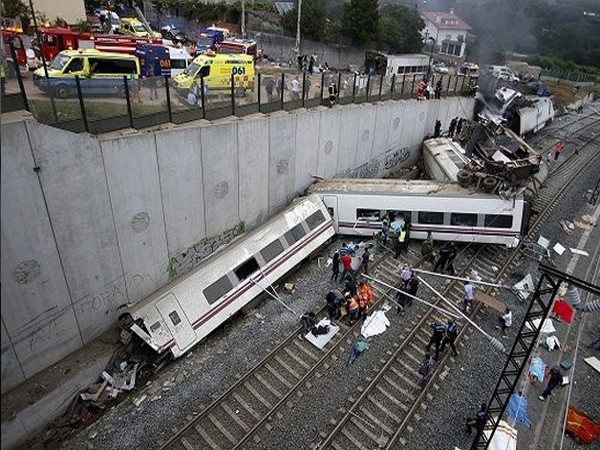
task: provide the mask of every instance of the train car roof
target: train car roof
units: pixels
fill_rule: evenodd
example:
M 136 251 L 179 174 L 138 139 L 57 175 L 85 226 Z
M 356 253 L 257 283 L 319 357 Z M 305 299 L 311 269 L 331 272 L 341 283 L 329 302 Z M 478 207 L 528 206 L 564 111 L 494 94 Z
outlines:
M 470 189 L 461 187 L 458 183 L 444 183 L 431 180 L 411 180 L 389 179 L 333 179 L 329 180 L 319 180 L 312 184 L 308 189 L 309 194 L 318 193 L 316 194 L 333 193 L 386 195 L 403 195 L 426 196 L 434 195 L 443 196 L 456 196 L 493 197 L 500 199 L 500 196 L 493 194 L 487 194 Z
M 226 244 L 218 248 L 201 261 L 190 270 L 168 282 L 144 298 L 129 306 L 132 310 L 141 309 L 171 290 L 175 284 L 180 283 L 193 276 L 202 267 L 207 268 L 214 264 L 218 264 L 218 258 L 228 258 L 241 256 L 246 251 L 246 247 L 239 245 L 245 242 L 258 241 L 264 238 L 269 232 L 272 225 L 277 222 L 285 219 L 285 214 L 291 212 L 304 202 L 309 201 L 318 206 L 323 204 L 318 196 L 308 196 L 310 197 L 297 198 L 283 210 L 264 223 L 252 230 L 236 237 Z M 223 275 L 233 268 L 223 266 Z M 236 260 L 234 265 L 241 264 L 245 259 Z

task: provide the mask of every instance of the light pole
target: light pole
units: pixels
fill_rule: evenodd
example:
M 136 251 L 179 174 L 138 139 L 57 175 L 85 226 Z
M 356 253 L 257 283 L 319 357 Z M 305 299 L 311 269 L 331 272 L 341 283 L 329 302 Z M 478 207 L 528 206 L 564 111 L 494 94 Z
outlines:
M 431 68 L 432 58 L 436 42 L 436 40 L 432 37 L 430 37 L 427 39 L 431 41 L 431 49 L 429 59 L 427 77 L 427 81 L 429 81 L 431 73 Z
M 296 56 L 300 56 L 300 51 L 301 29 L 301 10 L 302 0 L 298 0 L 297 17 L 297 29 L 295 47 L 296 52 Z

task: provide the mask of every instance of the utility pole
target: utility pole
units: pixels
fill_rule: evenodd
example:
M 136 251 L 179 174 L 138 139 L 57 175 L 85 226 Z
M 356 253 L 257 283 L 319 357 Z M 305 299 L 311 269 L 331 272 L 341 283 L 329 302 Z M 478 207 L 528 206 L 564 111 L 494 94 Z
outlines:
M 301 10 L 302 0 L 298 0 L 297 17 L 297 26 L 296 41 L 295 46 L 296 56 L 300 55 L 300 50 L 301 28 L 300 26 L 301 22 Z
M 241 17 L 241 30 L 242 38 L 246 39 L 245 19 L 246 21 L 245 8 L 245 0 L 242 0 L 241 3 L 242 8 Z

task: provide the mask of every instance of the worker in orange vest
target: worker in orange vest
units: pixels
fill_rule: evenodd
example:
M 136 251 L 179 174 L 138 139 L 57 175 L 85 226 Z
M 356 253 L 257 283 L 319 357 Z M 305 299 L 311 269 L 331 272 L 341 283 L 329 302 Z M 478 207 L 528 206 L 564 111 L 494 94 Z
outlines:
M 355 298 L 348 293 L 346 293 L 346 306 L 351 326 L 359 317 L 360 313 L 360 309 L 359 304 Z
M 358 291 L 359 303 L 361 299 L 365 302 L 367 307 L 373 303 L 374 299 L 374 294 L 371 287 L 367 281 L 363 279 L 359 283 L 359 287 Z

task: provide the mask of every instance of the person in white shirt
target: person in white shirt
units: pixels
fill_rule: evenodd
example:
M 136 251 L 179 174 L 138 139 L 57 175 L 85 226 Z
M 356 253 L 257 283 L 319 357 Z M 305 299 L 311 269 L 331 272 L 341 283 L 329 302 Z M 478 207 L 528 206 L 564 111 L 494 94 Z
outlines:
M 300 98 L 300 84 L 297 76 L 291 82 L 291 89 L 292 100 L 299 100 Z
M 470 280 L 466 280 L 464 286 L 464 290 L 463 311 L 466 315 L 473 307 L 474 295 L 475 288 L 473 284 Z
M 506 329 L 512 326 L 512 311 L 507 307 L 505 311 L 505 314 L 499 317 L 499 320 L 501 324 L 501 326 L 497 327 L 502 329 L 503 337 L 507 337 Z

